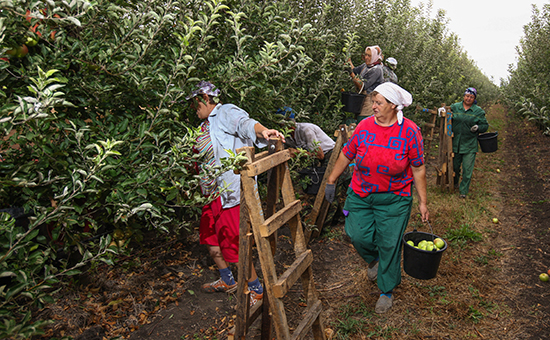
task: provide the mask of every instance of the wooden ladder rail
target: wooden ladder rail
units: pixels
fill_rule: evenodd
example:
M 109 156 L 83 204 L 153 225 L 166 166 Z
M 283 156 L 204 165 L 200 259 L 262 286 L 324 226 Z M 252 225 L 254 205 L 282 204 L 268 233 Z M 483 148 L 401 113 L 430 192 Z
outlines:
M 316 225 L 315 231 L 308 228 L 304 231 L 307 243 L 311 237 L 318 237 L 322 230 L 328 211 L 330 204 L 325 198 L 325 193 L 326 183 L 334 167 L 343 147 L 348 140 L 355 127 L 355 123 L 349 126 L 343 124 L 335 131 L 335 135 L 337 138 L 334 148 L 326 168 L 325 173 L 318 191 L 312 210 L 305 219 L 308 224 Z
M 255 157 L 253 148 L 244 148 L 236 151 L 245 151 L 248 156 L 248 161 L 240 172 L 242 189 L 241 194 L 247 207 L 248 219 L 252 228 L 252 234 L 244 227 L 242 233 L 246 232 L 246 236 L 241 240 L 240 249 L 247 248 L 243 252 L 246 258 L 246 263 L 244 257 L 239 259 L 240 272 L 246 275 L 247 270 L 251 265 L 250 257 L 251 251 L 251 236 L 253 235 L 257 248 L 265 286 L 263 303 L 257 303 L 250 311 L 248 305 L 248 295 L 244 292 L 245 280 L 239 280 L 238 293 L 241 297 L 238 306 L 238 314 L 234 336 L 240 339 L 245 337 L 249 326 L 259 314 L 258 310 L 262 307 L 264 316 L 271 315 L 278 339 L 301 339 L 306 336 L 311 328 L 315 339 L 324 339 L 324 332 L 322 316 L 322 306 L 314 286 L 312 266 L 313 258 L 311 250 L 307 246 L 300 219 L 301 203 L 296 199 L 287 162 L 290 158 L 290 152 L 286 150 L 278 151 L 274 153 Z M 301 279 L 302 287 L 307 300 L 308 309 L 304 317 L 291 335 L 282 299 L 299 277 Z M 281 276 L 277 275 L 274 260 L 275 247 L 272 240 L 278 229 L 284 225 L 288 225 L 291 232 L 296 260 Z M 272 169 L 271 176 L 280 177 L 276 179 L 273 185 L 280 189 L 284 207 L 278 211 L 272 210 L 273 214 L 266 219 L 262 207 L 262 202 L 255 177 Z M 270 331 L 263 330 L 267 323 L 262 321 L 262 339 L 270 339 Z M 278 192 L 268 191 L 268 197 L 272 195 L 277 196 L 266 200 L 276 203 L 278 199 Z
M 229 332 L 228 340 L 244 338 L 253 322 L 262 314 L 262 339 L 266 339 L 270 337 L 263 334 L 271 331 L 269 328 L 271 321 L 269 314 L 267 313 L 269 304 L 267 294 L 265 294 L 263 299 L 250 308 L 250 300 L 247 281 L 251 278 L 251 270 L 253 265 L 252 252 L 254 241 L 250 223 L 248 207 L 243 194 L 241 194 L 240 205 L 239 250 L 239 256 L 236 297 L 237 299 L 237 309 L 235 326 Z M 239 153 L 244 151 L 249 162 L 265 157 L 268 153 L 266 152 L 255 155 L 253 148 L 243 148 L 236 151 Z
M 455 193 L 454 182 L 454 172 L 453 161 L 454 155 L 452 145 L 452 114 L 449 107 L 446 107 L 446 111 L 441 113 L 439 138 L 440 136 L 439 159 L 439 163 L 436 169 L 438 173 L 436 184 L 440 187 L 443 192 L 447 191 L 451 193 Z

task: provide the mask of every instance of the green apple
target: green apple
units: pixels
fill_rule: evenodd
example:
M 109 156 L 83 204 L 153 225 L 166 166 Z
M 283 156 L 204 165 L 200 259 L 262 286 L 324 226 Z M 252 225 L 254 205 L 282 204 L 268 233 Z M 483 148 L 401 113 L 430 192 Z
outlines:
M 496 218 L 493 218 L 492 221 L 492 222 L 496 224 L 500 221 Z
M 27 36 L 25 44 L 28 46 L 35 46 L 38 42 L 38 40 L 33 38 L 29 36 Z
M 413 247 L 415 246 L 413 241 L 411 240 L 407 241 L 406 243 Z
M 499 173 L 500 173 L 500 169 L 496 169 L 496 172 Z
M 427 241 L 425 240 L 423 240 L 419 242 L 418 245 L 419 248 L 425 248 L 425 247 L 427 243 Z
M 427 251 L 432 251 L 434 249 L 434 245 L 430 243 L 427 243 L 425 249 Z
M 543 273 L 539 275 L 539 279 L 544 282 L 548 282 L 550 278 L 548 274 L 547 273 Z
M 441 249 L 445 246 L 445 242 L 440 238 L 436 238 L 434 241 L 434 245 L 439 249 Z

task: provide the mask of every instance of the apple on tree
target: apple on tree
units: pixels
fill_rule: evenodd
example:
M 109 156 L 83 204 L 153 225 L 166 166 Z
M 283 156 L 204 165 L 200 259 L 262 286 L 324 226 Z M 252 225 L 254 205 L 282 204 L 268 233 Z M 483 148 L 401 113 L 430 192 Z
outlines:
M 19 47 L 14 48 L 7 51 L 6 52 L 7 55 L 14 57 L 21 58 L 25 57 L 28 53 L 28 47 L 24 44 Z
M 26 56 L 28 53 L 28 47 L 24 44 L 19 47 L 17 56 L 18 58 L 22 58 Z
M 26 45 L 31 47 L 36 45 L 37 43 L 38 45 L 38 40 L 33 38 L 29 36 L 27 36 L 25 44 L 26 44 Z

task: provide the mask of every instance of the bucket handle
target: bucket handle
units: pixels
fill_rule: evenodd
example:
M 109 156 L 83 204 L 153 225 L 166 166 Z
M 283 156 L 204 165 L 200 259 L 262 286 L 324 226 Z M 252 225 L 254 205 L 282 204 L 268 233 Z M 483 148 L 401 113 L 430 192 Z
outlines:
M 495 130 L 493 126 L 489 123 L 488 124 L 488 128 L 486 132 L 483 133 L 488 133 L 491 131 L 489 130 L 494 130 L 494 132 L 498 132 L 498 130 Z
M 312 178 L 312 184 L 316 185 L 320 182 L 320 178 L 319 173 L 318 173 L 316 168 L 313 168 L 313 171 L 316 176 L 317 180 L 315 181 L 314 182 Z
M 427 223 L 430 228 L 432 239 L 432 243 L 435 239 L 435 236 L 433 230 L 433 229 L 429 221 L 430 220 L 426 220 Z M 414 231 L 415 233 L 417 230 L 415 226 Z M 416 215 L 421 216 L 421 214 L 419 213 Z
M 426 221 L 428 224 L 430 228 L 432 237 L 432 243 L 435 239 L 435 236 L 433 230 L 433 229 L 429 221 L 430 220 L 426 220 Z

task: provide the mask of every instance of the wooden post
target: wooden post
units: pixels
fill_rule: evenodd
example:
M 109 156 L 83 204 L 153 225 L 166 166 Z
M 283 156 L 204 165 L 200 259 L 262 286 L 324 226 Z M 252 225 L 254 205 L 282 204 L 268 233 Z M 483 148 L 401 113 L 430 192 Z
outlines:
M 454 176 L 453 161 L 454 155 L 452 149 L 452 114 L 449 107 L 446 107 L 446 111 L 441 113 L 440 128 L 440 141 L 439 160 L 437 184 L 441 189 L 443 191 L 449 191 L 450 193 L 454 193 Z
M 249 304 L 249 295 L 247 282 L 251 275 L 252 257 L 252 249 L 253 237 L 250 224 L 248 209 L 244 195 L 242 193 L 243 190 L 241 182 L 240 220 L 239 235 L 240 240 L 239 245 L 239 256 L 237 282 L 237 321 L 235 325 L 235 329 L 232 333 L 238 340 L 248 332 L 250 311 Z M 245 152 L 248 159 L 247 163 L 254 162 L 254 148 L 248 147 L 237 150 L 237 152 Z

